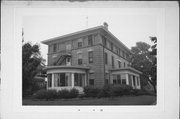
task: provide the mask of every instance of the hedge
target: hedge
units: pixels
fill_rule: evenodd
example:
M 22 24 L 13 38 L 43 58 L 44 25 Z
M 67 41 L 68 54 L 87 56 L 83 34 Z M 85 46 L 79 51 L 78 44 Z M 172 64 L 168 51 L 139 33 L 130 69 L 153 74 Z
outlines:
M 119 96 L 126 95 L 130 95 L 131 93 L 132 87 L 127 85 L 105 85 L 104 87 L 100 88 L 90 86 L 84 87 L 84 93 L 86 97 L 99 97 L 97 98 L 106 97 Z
M 34 98 L 39 99 L 44 99 L 48 100 L 59 99 L 66 98 L 64 99 L 72 98 L 76 98 L 78 96 L 79 92 L 77 89 L 74 88 L 70 90 L 65 89 L 57 91 L 55 90 L 45 90 L 45 89 L 37 91 L 34 95 Z
M 99 92 L 100 92 L 100 89 L 96 87 L 92 86 L 88 86 L 84 87 L 84 91 L 83 89 L 85 96 L 86 97 L 97 97 Z

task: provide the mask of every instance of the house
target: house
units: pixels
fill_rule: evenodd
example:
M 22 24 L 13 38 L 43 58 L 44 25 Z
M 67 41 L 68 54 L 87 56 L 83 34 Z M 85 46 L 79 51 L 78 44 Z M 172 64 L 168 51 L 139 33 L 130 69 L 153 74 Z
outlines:
M 131 67 L 130 61 L 131 51 L 118 39 L 108 30 L 108 24 L 104 22 L 104 25 L 91 28 L 73 33 L 50 39 L 41 42 L 48 45 L 48 64 L 45 69 L 47 73 L 48 82 L 47 89 L 53 89 L 60 90 L 65 88 L 67 89 L 76 88 L 80 91 L 83 91 L 83 86 L 94 86 L 101 87 L 107 84 L 126 84 L 131 86 L 135 89 L 140 89 L 141 87 L 140 80 L 140 76 L 141 72 Z
M 45 80 L 47 76 L 46 77 L 46 72 L 42 69 L 46 66 L 44 64 L 40 64 L 37 68 L 38 71 L 34 78 L 34 83 L 36 83 L 36 84 L 40 89 L 46 87 L 46 80 Z

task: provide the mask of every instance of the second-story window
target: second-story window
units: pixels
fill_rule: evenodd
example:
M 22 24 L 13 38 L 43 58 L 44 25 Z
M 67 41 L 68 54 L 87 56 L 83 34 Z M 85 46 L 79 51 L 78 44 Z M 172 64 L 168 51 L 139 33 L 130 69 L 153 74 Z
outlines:
M 82 53 L 79 53 L 78 56 L 78 65 L 81 65 L 82 63 Z
M 121 68 L 121 63 L 122 62 L 118 61 L 119 68 Z
M 56 52 L 57 50 L 57 44 L 53 44 L 53 52 Z
M 93 63 L 93 51 L 89 51 L 88 53 L 89 63 Z
M 93 45 L 93 40 L 92 35 L 89 35 L 88 38 L 88 44 L 89 46 Z
M 108 64 L 108 57 L 107 53 L 104 53 L 104 60 L 105 64 Z

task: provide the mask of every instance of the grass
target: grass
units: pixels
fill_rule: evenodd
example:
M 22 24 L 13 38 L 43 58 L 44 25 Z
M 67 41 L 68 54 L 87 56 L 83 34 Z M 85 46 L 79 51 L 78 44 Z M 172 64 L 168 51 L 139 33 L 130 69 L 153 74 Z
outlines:
M 156 97 L 154 96 L 147 95 L 143 95 L 141 96 L 126 96 L 110 98 L 82 98 L 66 99 L 57 99 L 48 101 L 44 100 L 30 99 L 32 98 L 23 99 L 23 105 L 154 105 L 156 101 Z

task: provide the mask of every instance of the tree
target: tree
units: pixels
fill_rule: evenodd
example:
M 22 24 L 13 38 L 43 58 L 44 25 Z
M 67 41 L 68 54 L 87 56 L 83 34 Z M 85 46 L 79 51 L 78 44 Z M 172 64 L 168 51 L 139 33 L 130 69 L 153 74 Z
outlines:
M 150 37 L 150 40 L 155 44 L 151 46 L 152 52 L 151 50 L 150 55 L 154 57 L 152 69 L 151 67 L 151 81 L 150 79 L 151 84 L 155 87 L 154 88 L 156 92 L 157 78 L 157 37 Z
M 39 71 L 38 66 L 44 63 L 44 59 L 41 56 L 39 48 L 39 45 L 37 44 L 32 45 L 31 43 L 25 43 L 24 45 L 23 43 L 22 50 L 22 82 L 23 92 L 23 96 L 24 96 L 29 93 L 31 93 L 31 89 L 34 83 L 33 84 L 33 79 L 34 77 L 38 72 Z
M 150 78 L 155 76 L 153 75 L 156 75 L 156 71 L 153 69 L 156 58 L 153 54 L 152 56 L 151 53 L 152 47 L 148 44 L 144 42 L 137 42 L 135 47 L 132 47 L 131 50 L 133 54 L 132 57 L 132 67 L 134 67 L 136 69 L 141 71 L 142 72 L 141 79 L 144 79 L 140 81 L 142 85 L 147 85 L 148 81 L 153 85 L 154 89 L 155 93 L 156 91 L 156 80 L 155 82 L 156 78 L 154 81 L 154 77 L 153 80 L 151 80 L 152 78 Z M 152 69 L 154 70 L 153 72 Z

